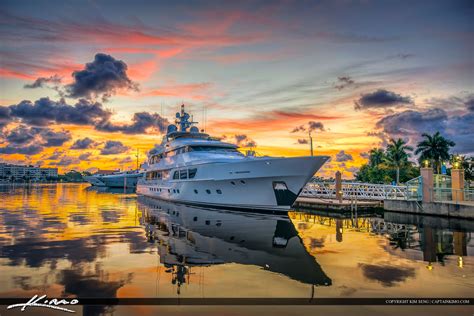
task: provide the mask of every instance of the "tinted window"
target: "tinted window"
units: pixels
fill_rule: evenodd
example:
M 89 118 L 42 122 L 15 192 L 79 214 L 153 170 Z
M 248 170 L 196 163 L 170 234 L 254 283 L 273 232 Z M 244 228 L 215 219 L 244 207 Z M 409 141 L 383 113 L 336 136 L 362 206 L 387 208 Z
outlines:
M 186 169 L 184 170 L 180 170 L 180 179 L 187 179 L 187 171 Z
M 177 171 L 175 171 L 173 175 L 173 179 L 179 179 L 179 172 Z
M 194 169 L 189 169 L 189 178 L 191 179 L 195 177 L 197 170 L 196 168 L 192 168 Z
M 210 146 L 191 146 L 189 150 L 192 151 L 203 151 L 222 152 L 238 152 L 237 149 L 233 148 L 224 147 Z

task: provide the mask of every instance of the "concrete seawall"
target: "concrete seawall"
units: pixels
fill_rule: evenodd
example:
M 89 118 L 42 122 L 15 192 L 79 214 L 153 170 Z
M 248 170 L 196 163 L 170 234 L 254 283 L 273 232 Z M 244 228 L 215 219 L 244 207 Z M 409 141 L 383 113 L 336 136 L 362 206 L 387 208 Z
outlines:
M 451 217 L 470 219 L 474 219 L 474 204 L 467 202 L 463 203 L 441 202 L 425 202 L 417 201 L 395 200 L 384 200 L 384 209 L 390 211 L 426 215 L 433 215 Z

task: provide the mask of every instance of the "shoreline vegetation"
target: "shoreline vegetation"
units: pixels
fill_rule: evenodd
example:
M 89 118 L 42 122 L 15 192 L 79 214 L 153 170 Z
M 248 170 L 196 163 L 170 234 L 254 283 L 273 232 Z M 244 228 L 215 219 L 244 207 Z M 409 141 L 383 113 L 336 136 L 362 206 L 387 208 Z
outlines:
M 416 145 L 416 149 L 407 145 L 406 141 L 402 139 L 390 139 L 385 148 L 374 148 L 369 151 L 368 163 L 362 165 L 355 177 L 356 181 L 378 184 L 397 184 L 404 183 L 419 176 L 421 167 L 428 168 L 433 168 L 435 174 L 442 174 L 451 175 L 451 168 L 465 169 L 465 180 L 470 184 L 474 179 L 474 158 L 450 153 L 450 148 L 455 146 L 454 142 L 445 138 L 438 132 L 431 135 L 424 133 L 422 135 L 423 139 Z M 418 155 L 417 163 L 408 160 L 413 154 Z
M 40 183 L 82 183 L 86 182 L 83 177 L 91 175 L 91 173 L 86 171 L 81 172 L 74 170 L 70 171 L 56 177 L 47 177 L 40 179 L 30 178 L 26 177 L 18 178 L 12 178 L 0 179 L 0 184 L 17 184 Z

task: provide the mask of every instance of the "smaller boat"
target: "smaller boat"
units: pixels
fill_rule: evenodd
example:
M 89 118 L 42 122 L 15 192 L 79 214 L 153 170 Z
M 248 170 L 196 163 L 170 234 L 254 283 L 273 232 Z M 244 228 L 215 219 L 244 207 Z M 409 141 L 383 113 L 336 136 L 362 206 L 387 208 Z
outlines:
M 117 188 L 135 188 L 137 184 L 139 178 L 143 177 L 143 173 L 138 170 L 134 170 L 130 171 L 119 171 L 108 174 L 103 174 L 99 173 L 89 176 L 85 176 L 84 180 L 90 183 L 94 186 L 102 187 Z

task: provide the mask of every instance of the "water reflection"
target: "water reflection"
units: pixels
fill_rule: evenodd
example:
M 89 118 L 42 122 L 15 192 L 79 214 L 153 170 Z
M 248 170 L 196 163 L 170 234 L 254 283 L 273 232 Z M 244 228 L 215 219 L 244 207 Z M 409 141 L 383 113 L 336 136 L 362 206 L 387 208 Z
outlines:
M 470 297 L 474 286 L 474 260 L 473 221 L 415 216 L 386 212 L 382 214 L 348 214 L 294 211 L 284 216 L 234 212 L 191 207 L 136 197 L 133 193 L 97 191 L 85 185 L 69 184 L 37 185 L 0 187 L 0 297 L 30 297 L 35 294 L 62 297 L 261 297 Z M 120 313 L 121 308 L 87 306 L 82 308 L 84 314 Z M 139 311 L 130 307 L 124 315 Z
M 139 197 L 139 204 L 149 240 L 157 244 L 161 263 L 170 269 L 165 272 L 175 273 L 173 281 L 180 285 L 185 283 L 185 275 L 190 273 L 193 266 L 205 266 L 214 264 L 233 263 L 258 266 L 268 271 L 281 274 L 295 280 L 306 284 L 327 286 L 331 285 L 331 280 L 324 272 L 314 257 L 307 252 L 290 220 L 285 216 L 268 215 L 206 209 L 164 202 L 143 197 Z
M 352 264 L 361 274 L 365 279 L 375 281 L 384 287 L 390 287 L 399 286 L 410 279 L 422 279 L 426 277 L 426 271 L 432 271 L 435 267 L 442 273 L 441 277 L 445 278 L 444 282 L 448 284 L 452 281 L 468 289 L 474 285 L 471 281 L 459 283 L 459 277 L 466 279 L 468 274 L 472 276 L 472 269 L 474 244 L 472 238 L 474 223 L 470 221 L 386 212 L 377 217 L 372 214 L 355 217 L 351 214 L 335 214 L 331 217 L 328 213 L 312 212 L 290 212 L 289 214 L 303 239 L 310 253 L 320 256 L 326 252 L 331 253 L 344 252 L 346 259 L 350 253 L 354 253 L 357 257 Z M 349 243 L 353 245 L 354 239 L 358 239 L 357 252 L 349 249 L 343 245 L 335 245 L 344 243 L 346 236 L 350 236 Z M 420 269 L 419 261 L 425 261 L 425 271 Z M 335 241 L 327 243 L 333 233 Z M 326 268 L 325 260 L 321 260 L 322 266 Z M 327 272 L 335 271 L 328 266 Z M 457 294 L 468 295 L 467 291 Z M 420 288 L 420 283 L 415 285 Z M 468 266 L 466 271 L 466 262 Z

